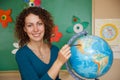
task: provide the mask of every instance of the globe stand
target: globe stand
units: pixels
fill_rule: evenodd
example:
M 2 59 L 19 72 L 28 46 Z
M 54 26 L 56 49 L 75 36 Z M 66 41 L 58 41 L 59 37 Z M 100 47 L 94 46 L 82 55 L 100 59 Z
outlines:
M 70 66 L 68 62 L 65 63 L 65 64 L 68 71 L 75 80 L 86 80 L 84 79 L 83 79 L 74 73 L 69 67 Z M 72 41 L 73 43 L 74 39 L 80 36 L 85 35 L 85 37 L 88 33 L 85 31 L 83 31 L 75 35 L 68 41 L 68 45 L 72 46 Z M 95 78 L 95 80 L 100 80 L 97 78 Z

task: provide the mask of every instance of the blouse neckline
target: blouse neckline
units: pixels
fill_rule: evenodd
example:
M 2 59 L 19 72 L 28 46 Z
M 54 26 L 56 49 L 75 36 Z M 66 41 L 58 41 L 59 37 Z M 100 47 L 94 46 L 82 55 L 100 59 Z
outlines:
M 40 58 L 39 59 L 37 55 L 35 55 L 35 54 L 26 44 L 27 49 L 29 49 L 29 50 L 32 54 L 34 57 L 35 57 L 41 62 L 46 65 L 49 65 L 51 63 L 52 53 L 51 55 L 51 50 L 52 46 L 50 49 L 50 58 L 48 63 L 43 62 Z

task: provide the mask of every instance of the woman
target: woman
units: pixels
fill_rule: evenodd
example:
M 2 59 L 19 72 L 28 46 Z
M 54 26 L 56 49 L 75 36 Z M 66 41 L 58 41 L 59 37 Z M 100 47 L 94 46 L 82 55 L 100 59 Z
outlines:
M 17 18 L 16 21 L 15 34 L 19 41 L 19 43 L 20 49 L 17 51 L 16 56 L 16 60 L 18 65 L 22 80 L 59 80 L 59 72 L 64 63 L 69 59 L 71 55 L 70 53 L 70 49 L 69 45 L 65 45 L 59 50 L 56 46 L 51 44 L 50 40 L 52 33 L 52 29 L 54 25 L 52 18 L 49 12 L 46 11 L 46 10 L 39 7 L 31 7 L 24 9 Z

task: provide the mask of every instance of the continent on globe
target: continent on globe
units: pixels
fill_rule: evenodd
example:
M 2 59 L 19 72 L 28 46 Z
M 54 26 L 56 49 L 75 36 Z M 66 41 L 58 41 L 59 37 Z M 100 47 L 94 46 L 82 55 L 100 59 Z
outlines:
M 101 74 L 102 71 L 108 63 L 108 56 L 104 56 L 103 54 L 97 54 L 93 55 L 93 62 L 97 64 L 98 68 L 97 74 Z

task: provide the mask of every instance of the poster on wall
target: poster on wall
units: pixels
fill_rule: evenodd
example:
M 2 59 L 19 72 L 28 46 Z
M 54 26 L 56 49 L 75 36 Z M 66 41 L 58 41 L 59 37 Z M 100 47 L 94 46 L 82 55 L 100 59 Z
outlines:
M 95 19 L 95 23 L 94 32 L 95 35 L 100 37 L 104 39 L 104 40 L 108 42 L 108 43 L 111 47 L 112 51 L 113 49 L 114 58 L 119 58 L 120 60 L 120 19 Z

